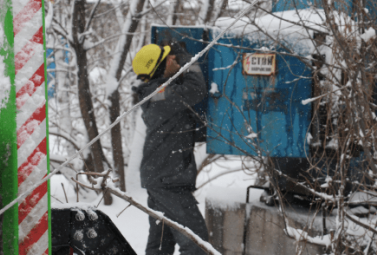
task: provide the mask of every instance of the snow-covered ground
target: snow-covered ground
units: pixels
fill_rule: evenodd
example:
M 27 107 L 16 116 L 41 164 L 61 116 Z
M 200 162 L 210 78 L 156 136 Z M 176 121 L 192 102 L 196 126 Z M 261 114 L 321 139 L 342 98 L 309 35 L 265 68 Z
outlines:
M 144 250 L 146 245 L 149 227 L 148 216 L 134 207 L 130 207 L 118 217 L 116 217 L 129 203 L 113 196 L 114 201 L 112 206 L 105 206 L 102 201 L 98 208 L 109 215 L 109 216 L 129 242 L 137 254 L 144 254 Z M 204 216 L 205 206 L 205 200 L 207 196 L 223 198 L 222 201 L 237 201 L 241 202 L 245 201 L 246 191 L 246 187 L 253 183 L 253 176 L 241 170 L 220 177 L 205 185 L 195 193 L 201 211 Z M 65 203 L 65 198 L 61 183 L 64 184 L 67 194 L 68 201 L 74 206 L 76 199 L 74 188 L 66 179 L 63 175 L 57 175 L 51 178 L 51 193 L 53 206 L 60 203 L 55 198 Z M 212 177 L 217 175 L 225 171 L 241 169 L 241 161 L 236 157 L 232 160 L 213 164 L 204 169 L 198 178 L 197 187 L 206 182 Z M 146 190 L 141 188 L 138 176 L 138 170 L 127 172 L 127 192 L 136 200 L 146 206 L 147 196 Z M 80 202 L 86 202 L 96 206 L 99 202 L 100 198 L 93 192 L 88 193 L 80 196 Z M 200 158 L 203 153 L 204 148 L 202 148 L 200 154 L 196 157 Z M 254 196 L 260 196 L 256 192 Z M 177 250 L 175 254 L 179 254 Z

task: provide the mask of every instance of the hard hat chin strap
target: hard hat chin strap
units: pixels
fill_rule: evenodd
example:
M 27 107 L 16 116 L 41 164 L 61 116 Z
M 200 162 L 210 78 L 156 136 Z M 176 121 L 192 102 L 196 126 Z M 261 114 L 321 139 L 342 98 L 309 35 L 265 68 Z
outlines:
M 152 77 L 154 73 L 158 67 L 164 54 L 164 48 L 160 46 L 161 51 L 156 63 L 155 67 L 154 67 L 150 73 L 151 74 L 139 74 L 137 77 L 137 79 L 139 79 L 143 81 L 149 81 Z

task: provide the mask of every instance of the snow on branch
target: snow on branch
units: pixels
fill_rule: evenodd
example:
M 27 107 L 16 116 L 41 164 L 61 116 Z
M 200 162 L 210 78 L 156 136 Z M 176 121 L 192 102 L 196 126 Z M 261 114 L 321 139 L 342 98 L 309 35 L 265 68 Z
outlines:
M 287 226 L 284 230 L 286 234 L 287 235 L 292 238 L 293 238 L 297 241 L 305 241 L 313 244 L 322 245 L 328 247 L 331 245 L 331 234 L 328 234 L 323 236 L 319 236 L 313 237 L 309 236 L 307 232 L 300 229 L 292 228 L 294 227 Z
M 370 225 L 367 224 L 360 221 L 359 218 L 353 215 L 351 215 L 347 213 L 345 213 L 346 217 L 353 222 L 358 225 L 374 233 L 375 234 L 377 234 L 377 230 Z
M 152 11 L 154 11 L 161 6 L 166 2 L 169 0 L 165 0 L 163 1 L 162 1 L 155 6 L 151 5 L 151 8 L 148 9 L 140 13 L 136 14 L 136 16 L 137 18 L 145 15 Z
M 313 103 L 312 102 L 322 98 L 331 94 L 339 91 L 344 89 L 345 88 L 347 87 L 343 87 L 341 88 L 340 88 L 336 90 L 334 90 L 330 92 L 326 93 L 316 97 L 306 99 L 301 101 L 302 104 L 305 105 L 309 103 Z
M 292 178 L 278 170 L 274 169 L 274 170 L 278 175 L 282 176 L 291 181 L 295 183 L 294 184 L 303 188 L 315 196 L 320 198 L 328 202 L 336 203 L 336 199 L 332 196 L 322 192 L 318 192 L 304 185 Z
M 109 181 L 105 178 L 96 178 L 96 184 L 94 188 L 79 182 L 72 178 L 73 181 L 82 186 L 89 189 L 101 192 L 101 191 L 106 190 L 105 192 L 109 192 L 128 202 L 140 210 L 159 221 L 176 230 L 187 237 L 202 249 L 205 253 L 212 255 L 220 255 L 220 253 L 209 243 L 203 240 L 190 229 L 176 222 L 171 220 L 163 215 L 163 213 L 154 210 L 149 208 L 142 205 L 131 197 L 114 186 L 113 182 Z M 112 178 L 110 174 L 109 176 L 110 180 Z M 109 172 L 107 172 L 106 175 L 107 177 Z M 97 172 L 92 174 L 98 174 Z M 90 174 L 89 172 L 85 174 Z
M 135 201 L 130 197 L 129 197 L 123 192 L 118 189 L 108 188 L 108 192 L 109 192 L 125 200 L 134 206 L 146 213 L 150 216 L 160 221 L 162 221 L 168 226 L 178 231 L 187 237 L 197 245 L 204 251 L 208 254 L 215 255 L 220 255 L 220 253 L 209 243 L 203 240 L 198 236 L 190 229 L 176 222 L 171 220 L 166 217 L 160 212 L 155 211 L 149 208 L 143 206 Z
M 80 150 L 80 146 L 73 140 L 71 136 L 61 129 L 56 128 L 52 128 L 49 130 L 49 134 L 52 135 L 63 138 L 73 145 L 76 150 Z

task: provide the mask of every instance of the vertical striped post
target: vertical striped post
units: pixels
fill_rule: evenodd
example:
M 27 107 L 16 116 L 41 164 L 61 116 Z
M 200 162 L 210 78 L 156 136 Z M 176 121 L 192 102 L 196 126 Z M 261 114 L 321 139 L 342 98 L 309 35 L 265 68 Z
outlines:
M 47 112 L 46 99 L 47 93 L 45 81 L 45 55 L 44 32 L 44 17 L 43 0 L 8 0 L 8 13 L 13 16 L 13 39 L 14 45 L 13 49 L 14 59 L 13 74 L 15 94 L 15 128 L 16 140 L 15 147 L 17 151 L 10 156 L 16 158 L 17 171 L 15 176 L 18 196 L 23 193 L 33 184 L 48 174 L 48 161 Z M 50 239 L 49 188 L 48 183 L 45 182 L 28 195 L 26 199 L 18 205 L 18 254 L 32 255 L 49 254 Z
M 46 176 L 48 172 L 47 167 L 47 144 L 46 129 L 47 125 L 46 116 L 46 96 L 44 54 L 44 20 L 42 0 L 31 0 L 27 1 L 19 0 L 13 0 L 13 13 L 15 68 L 16 101 L 17 113 L 16 119 L 17 131 L 18 167 L 18 193 L 21 194 L 26 191 L 30 185 Z M 36 255 L 49 253 L 49 207 L 48 184 L 45 182 L 31 193 L 18 207 L 19 239 L 19 254 L 30 254 Z

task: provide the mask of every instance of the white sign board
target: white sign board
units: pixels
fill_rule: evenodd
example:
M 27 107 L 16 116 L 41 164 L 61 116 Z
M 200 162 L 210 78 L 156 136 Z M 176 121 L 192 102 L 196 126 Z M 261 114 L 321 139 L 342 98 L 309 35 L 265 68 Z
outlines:
M 243 74 L 252 75 L 264 75 L 268 76 L 270 75 L 274 75 L 276 71 L 276 54 L 262 54 L 248 53 L 244 53 L 243 55 L 243 59 L 242 63 L 243 67 Z

